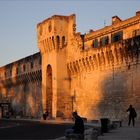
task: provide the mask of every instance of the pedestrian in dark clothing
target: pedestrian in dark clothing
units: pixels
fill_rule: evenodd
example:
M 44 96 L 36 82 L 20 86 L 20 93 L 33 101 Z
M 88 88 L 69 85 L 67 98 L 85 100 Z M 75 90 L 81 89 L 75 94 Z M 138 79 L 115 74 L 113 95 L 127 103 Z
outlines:
M 131 104 L 127 110 L 128 113 L 129 111 L 129 120 L 128 124 L 130 127 L 131 120 L 133 124 L 134 127 L 135 125 L 135 118 L 137 115 L 137 114 L 133 106 Z
M 77 134 L 84 134 L 84 124 L 83 119 L 76 113 L 78 112 L 73 112 L 72 114 L 75 121 L 75 122 L 74 126 L 70 129 L 67 129 L 65 133 L 66 137 L 69 137 L 70 135 Z
M 75 123 L 73 127 L 74 133 L 76 133 L 83 134 L 84 132 L 84 124 L 83 119 L 76 113 L 78 112 L 73 112 L 73 116 L 75 120 Z
M 48 116 L 49 115 L 48 110 L 44 113 L 43 114 L 43 119 L 46 120 Z

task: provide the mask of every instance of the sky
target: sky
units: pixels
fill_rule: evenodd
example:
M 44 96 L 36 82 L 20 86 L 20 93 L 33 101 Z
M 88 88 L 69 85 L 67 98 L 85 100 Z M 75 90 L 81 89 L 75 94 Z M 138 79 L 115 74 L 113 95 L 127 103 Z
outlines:
M 116 15 L 120 17 L 123 21 L 124 20 L 131 17 L 135 15 L 136 11 L 140 11 L 140 0 L 0 0 L 0 67 L 8 64 L 28 56 L 33 54 L 39 51 L 37 47 L 36 25 L 44 20 L 54 15 L 67 15 L 76 14 L 76 32 L 87 33 L 90 29 L 97 30 L 103 28 L 106 24 L 106 26 L 111 25 L 111 18 Z

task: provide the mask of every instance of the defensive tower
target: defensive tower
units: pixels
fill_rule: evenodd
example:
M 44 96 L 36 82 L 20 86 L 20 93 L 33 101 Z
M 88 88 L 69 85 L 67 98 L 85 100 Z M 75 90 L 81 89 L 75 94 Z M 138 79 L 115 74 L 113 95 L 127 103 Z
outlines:
M 66 53 L 67 49 L 66 48 L 68 44 L 68 41 L 74 33 L 75 31 L 75 15 L 65 16 L 55 15 L 45 20 L 37 25 L 37 41 L 38 47 L 41 53 L 42 59 L 42 99 L 43 111 L 49 110 L 48 111 L 51 117 L 56 117 L 69 115 L 71 109 L 69 95 L 70 86 L 69 79 L 66 62 Z

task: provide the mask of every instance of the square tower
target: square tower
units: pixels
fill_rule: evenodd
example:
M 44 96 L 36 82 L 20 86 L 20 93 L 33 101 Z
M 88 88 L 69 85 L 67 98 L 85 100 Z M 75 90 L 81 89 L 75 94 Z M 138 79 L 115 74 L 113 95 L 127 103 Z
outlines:
M 65 16 L 55 15 L 50 18 L 47 19 L 37 25 L 37 44 L 39 49 L 41 53 L 42 61 L 42 100 L 43 110 L 45 113 L 46 109 L 49 113 L 50 117 L 54 117 L 61 116 L 66 117 L 70 116 L 71 112 L 70 95 L 70 84 L 69 75 L 67 69 L 67 49 L 68 41 L 70 38 L 75 32 L 75 16 L 74 14 L 69 16 Z

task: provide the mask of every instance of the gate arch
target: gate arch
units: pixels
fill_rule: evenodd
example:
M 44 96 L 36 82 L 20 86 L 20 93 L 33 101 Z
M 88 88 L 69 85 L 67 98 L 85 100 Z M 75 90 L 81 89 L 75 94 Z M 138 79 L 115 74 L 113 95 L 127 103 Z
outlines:
M 47 66 L 46 75 L 46 110 L 48 111 L 49 115 L 49 117 L 52 117 L 52 99 L 53 95 L 52 88 L 52 69 L 51 65 L 49 65 Z

